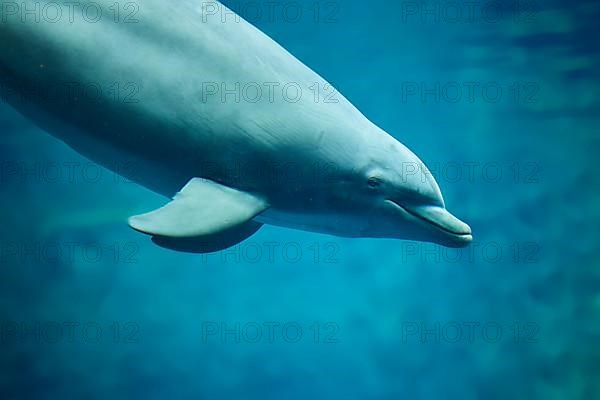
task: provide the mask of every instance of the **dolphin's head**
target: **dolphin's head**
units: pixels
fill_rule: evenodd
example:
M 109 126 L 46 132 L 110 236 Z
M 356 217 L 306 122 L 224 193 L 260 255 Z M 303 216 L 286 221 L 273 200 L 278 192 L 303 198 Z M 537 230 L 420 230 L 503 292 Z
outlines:
M 357 199 L 361 199 L 366 210 L 366 224 L 361 227 L 361 235 L 371 237 L 388 237 L 437 243 L 449 247 L 464 247 L 472 241 L 472 233 L 470 227 L 447 211 L 439 186 L 423 162 L 411 151 L 388 134 L 382 132 L 383 136 L 374 144 L 369 144 L 365 152 L 364 164 L 355 177 L 360 195 Z

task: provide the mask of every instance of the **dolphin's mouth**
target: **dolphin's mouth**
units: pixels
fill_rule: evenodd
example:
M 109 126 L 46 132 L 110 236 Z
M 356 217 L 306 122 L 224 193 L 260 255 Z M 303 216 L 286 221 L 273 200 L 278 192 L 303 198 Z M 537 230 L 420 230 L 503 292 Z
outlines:
M 392 200 L 388 199 L 386 201 L 401 209 L 408 214 L 424 223 L 428 226 L 438 231 L 462 244 L 469 244 L 472 240 L 472 232 L 470 227 L 465 223 L 461 221 L 450 213 L 445 208 L 436 206 L 417 206 L 411 207 L 402 205 Z

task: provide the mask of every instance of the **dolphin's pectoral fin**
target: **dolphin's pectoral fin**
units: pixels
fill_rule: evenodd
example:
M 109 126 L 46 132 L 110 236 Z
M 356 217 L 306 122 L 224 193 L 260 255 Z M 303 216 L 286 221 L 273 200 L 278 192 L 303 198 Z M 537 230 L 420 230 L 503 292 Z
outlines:
M 260 228 L 261 224 L 251 220 L 269 207 L 262 198 L 228 187 L 206 179 L 194 178 L 176 195 L 172 201 L 163 207 L 147 214 L 135 216 L 129 219 L 129 224 L 133 229 L 153 236 L 153 241 L 159 245 L 181 251 L 204 252 L 218 251 L 236 244 L 253 234 Z

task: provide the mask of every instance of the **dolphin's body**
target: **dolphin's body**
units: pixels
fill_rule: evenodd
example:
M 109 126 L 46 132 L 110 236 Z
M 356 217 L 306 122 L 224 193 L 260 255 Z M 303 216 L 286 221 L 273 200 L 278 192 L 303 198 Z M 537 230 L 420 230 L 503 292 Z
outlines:
M 339 93 L 334 94 L 326 81 L 246 21 L 234 19 L 221 4 L 190 1 L 143 0 L 132 21 L 115 20 L 113 0 L 73 2 L 40 1 L 41 10 L 51 2 L 72 11 L 57 20 L 39 19 L 14 8 L 17 3 L 2 1 L 3 14 L 0 19 L 0 84 L 13 89 L 5 99 L 34 122 L 92 160 L 110 168 L 131 164 L 136 168 L 119 168 L 119 172 L 130 171 L 129 178 L 169 198 L 179 191 L 172 201 L 161 209 L 129 219 L 132 228 L 151 235 L 159 245 L 183 251 L 202 252 L 223 249 L 249 237 L 264 223 L 349 237 L 401 238 L 435 242 L 449 246 L 463 246 L 472 240 L 470 228 L 447 212 L 438 185 L 422 162 L 402 144 L 373 124 Z M 87 3 L 102 5 L 103 17 L 94 23 L 81 17 Z

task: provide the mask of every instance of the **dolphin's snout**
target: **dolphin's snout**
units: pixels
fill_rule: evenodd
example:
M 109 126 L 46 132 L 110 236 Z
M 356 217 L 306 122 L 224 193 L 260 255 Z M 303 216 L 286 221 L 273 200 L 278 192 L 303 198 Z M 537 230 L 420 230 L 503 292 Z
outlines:
M 443 230 L 456 235 L 471 235 L 472 233 L 471 228 L 465 223 L 457 218 L 444 208 L 436 206 L 422 206 L 418 207 L 405 207 L 410 213 Z
M 425 206 L 417 206 L 403 207 L 409 214 L 425 223 L 426 225 L 439 233 L 439 243 L 451 247 L 462 247 L 467 245 L 473 241 L 472 231 L 469 225 L 457 218 L 443 207 L 427 205 Z

